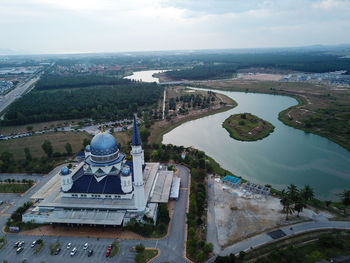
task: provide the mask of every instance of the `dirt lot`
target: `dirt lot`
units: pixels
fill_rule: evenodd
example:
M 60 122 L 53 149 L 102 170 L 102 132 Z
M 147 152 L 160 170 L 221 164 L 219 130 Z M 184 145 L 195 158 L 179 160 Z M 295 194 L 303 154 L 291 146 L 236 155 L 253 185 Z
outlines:
M 282 207 L 279 199 L 271 196 L 265 197 L 261 195 L 244 194 L 239 188 L 228 187 L 220 182 L 214 182 L 214 200 L 215 222 L 217 230 L 218 244 L 222 247 L 228 246 L 238 241 L 254 235 L 277 227 L 283 225 L 294 223 L 298 221 L 311 219 L 322 220 L 328 220 L 332 215 L 323 212 L 318 214 L 309 209 L 305 209 L 303 213 L 300 214 L 300 218 L 297 218 L 296 215 L 292 216 L 288 221 L 285 220 L 286 216 L 282 211 Z
M 247 74 L 241 73 L 239 75 L 238 73 L 238 78 L 248 80 L 253 80 L 270 81 L 278 81 L 282 79 L 283 77 L 283 75 L 277 74 L 257 73 L 254 74 L 250 73 Z

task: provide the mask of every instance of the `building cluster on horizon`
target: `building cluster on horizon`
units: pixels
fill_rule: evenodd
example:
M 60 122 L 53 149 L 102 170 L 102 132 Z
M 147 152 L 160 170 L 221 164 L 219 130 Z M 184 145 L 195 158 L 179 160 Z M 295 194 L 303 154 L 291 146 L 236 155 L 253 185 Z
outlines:
M 166 166 L 163 166 L 159 163 L 145 163 L 137 122 L 134 116 L 131 149 L 132 161 L 126 160 L 125 155 L 119 149 L 115 138 L 110 134 L 103 131 L 94 136 L 90 144 L 86 147 L 84 160 L 72 168 L 64 167 L 45 185 L 36 193 L 31 198 L 36 201 L 35 206 L 26 212 L 22 218 L 24 222 L 71 224 L 103 225 L 124 225 L 132 219 L 143 220 L 144 216 L 151 218 L 156 222 L 158 207 L 158 203 L 168 203 L 172 185 L 176 185 L 175 191 L 179 191 L 177 184 L 173 184 L 174 171 L 168 171 Z

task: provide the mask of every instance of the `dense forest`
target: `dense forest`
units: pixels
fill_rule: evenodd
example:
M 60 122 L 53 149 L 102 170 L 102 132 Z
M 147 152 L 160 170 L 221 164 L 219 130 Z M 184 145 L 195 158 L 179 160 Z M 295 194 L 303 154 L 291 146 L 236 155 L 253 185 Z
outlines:
M 94 75 L 75 75 L 61 76 L 54 74 L 47 74 L 40 79 L 36 85 L 36 90 L 44 90 L 64 88 L 81 88 L 99 85 L 114 85 L 127 84 L 131 82 L 131 80 L 122 78 L 117 78 L 109 77 Z
M 223 78 L 227 77 L 231 78 L 232 74 L 236 72 L 237 66 L 235 65 L 229 65 L 231 64 L 225 65 L 226 64 L 222 65 L 210 65 L 196 66 L 190 69 L 179 70 L 171 71 L 166 72 L 167 76 L 168 76 L 172 79 L 176 80 L 187 79 L 198 80 L 202 80 L 210 78 L 212 79 L 215 78 Z
M 295 52 L 289 52 L 285 53 L 266 53 L 226 54 L 206 54 L 191 56 L 193 61 L 200 61 L 202 65 L 196 65 L 189 69 L 185 69 L 170 71 L 168 71 L 164 74 L 175 80 L 188 79 L 199 80 L 213 78 L 220 78 L 228 76 L 237 70 L 254 67 L 258 67 L 274 69 L 318 73 L 345 70 L 350 74 L 350 59 L 341 58 L 334 55 L 318 54 L 309 52 L 305 53 Z
M 140 109 L 154 105 L 160 100 L 162 96 L 163 88 L 153 83 L 127 83 L 129 84 L 103 87 L 91 87 L 68 89 L 60 89 L 39 91 L 34 90 L 20 98 L 11 104 L 1 125 L 15 125 L 56 120 L 62 120 L 88 117 L 97 120 L 112 120 L 121 119 L 132 116 L 132 113 Z

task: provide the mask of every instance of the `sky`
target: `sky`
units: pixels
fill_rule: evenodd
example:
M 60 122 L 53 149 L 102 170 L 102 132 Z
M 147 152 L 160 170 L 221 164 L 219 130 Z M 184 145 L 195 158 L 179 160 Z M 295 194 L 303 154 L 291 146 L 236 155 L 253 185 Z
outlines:
M 350 44 L 350 0 L 0 0 L 0 50 L 11 50 L 17 53 L 62 53 L 107 52 L 210 49 L 233 48 L 258 48 L 303 46 L 320 44 L 327 45 Z

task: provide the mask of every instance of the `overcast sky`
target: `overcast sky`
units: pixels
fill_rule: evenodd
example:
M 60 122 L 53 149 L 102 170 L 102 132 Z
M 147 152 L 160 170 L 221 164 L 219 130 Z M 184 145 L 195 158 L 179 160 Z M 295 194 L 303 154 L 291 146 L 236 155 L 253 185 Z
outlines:
M 300 46 L 319 44 L 332 45 L 350 43 L 350 0 L 209 0 L 74 0 L 0 0 L 0 49 L 11 49 L 19 52 L 42 53 L 106 52 L 166 50 L 233 48 L 278 47 Z

